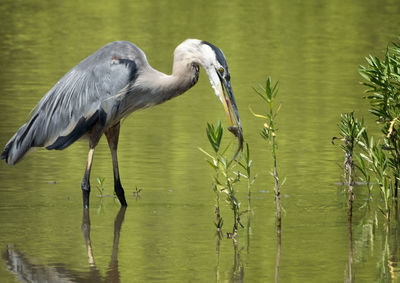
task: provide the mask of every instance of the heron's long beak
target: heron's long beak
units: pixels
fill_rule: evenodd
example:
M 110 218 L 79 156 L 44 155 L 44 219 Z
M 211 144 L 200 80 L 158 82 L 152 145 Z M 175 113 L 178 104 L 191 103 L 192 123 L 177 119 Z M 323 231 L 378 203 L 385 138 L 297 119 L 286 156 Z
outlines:
M 242 128 L 241 124 L 238 110 L 233 93 L 230 81 L 226 80 L 226 79 L 219 75 L 220 82 L 217 86 L 218 94 L 226 112 L 230 125 L 229 129 L 239 140 L 239 144 L 238 153 L 243 147 L 243 137 Z
M 238 111 L 236 103 L 233 94 L 232 88 L 230 82 L 227 82 L 223 79 L 221 79 L 222 82 L 217 85 L 218 94 L 225 110 L 231 127 L 236 127 L 241 128 L 241 125 Z

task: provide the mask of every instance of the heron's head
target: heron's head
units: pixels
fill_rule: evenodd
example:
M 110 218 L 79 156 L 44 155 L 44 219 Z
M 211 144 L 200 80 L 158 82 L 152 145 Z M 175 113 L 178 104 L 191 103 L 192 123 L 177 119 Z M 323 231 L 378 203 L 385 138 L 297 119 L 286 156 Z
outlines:
M 189 39 L 184 42 L 185 48 L 185 53 L 192 57 L 191 59 L 204 68 L 208 76 L 215 93 L 219 98 L 227 114 L 230 125 L 229 130 L 243 142 L 242 129 L 237 106 L 234 97 L 230 79 L 230 75 L 226 59 L 221 49 L 206 41 L 204 41 Z

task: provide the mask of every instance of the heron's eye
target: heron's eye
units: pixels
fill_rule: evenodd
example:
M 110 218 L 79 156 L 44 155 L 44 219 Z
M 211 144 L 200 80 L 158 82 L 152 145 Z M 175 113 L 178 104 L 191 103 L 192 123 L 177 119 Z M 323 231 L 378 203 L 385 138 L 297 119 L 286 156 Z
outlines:
M 221 67 L 220 66 L 219 71 L 222 75 L 224 73 L 224 69 L 225 68 Z

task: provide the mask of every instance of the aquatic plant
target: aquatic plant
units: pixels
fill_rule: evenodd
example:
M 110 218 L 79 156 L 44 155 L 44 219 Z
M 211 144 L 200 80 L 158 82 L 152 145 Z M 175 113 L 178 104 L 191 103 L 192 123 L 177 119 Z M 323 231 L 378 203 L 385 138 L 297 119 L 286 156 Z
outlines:
M 238 229 L 238 225 L 243 226 L 240 221 L 240 216 L 244 213 L 240 211 L 240 203 L 236 196 L 236 192 L 235 185 L 240 181 L 240 173 L 235 172 L 236 161 L 233 159 L 226 158 L 226 152 L 229 146 L 221 151 L 220 149 L 223 133 L 223 128 L 219 120 L 216 126 L 208 122 L 206 130 L 208 139 L 214 151 L 213 155 L 204 150 L 199 148 L 209 159 L 207 159 L 208 164 L 212 167 L 215 173 L 212 187 L 216 197 L 215 211 L 216 217 L 215 225 L 218 233 L 222 233 L 223 219 L 221 216 L 220 203 L 221 194 L 225 194 L 226 198 L 226 202 L 230 207 L 233 213 L 233 226 L 232 233 L 228 233 L 228 237 L 235 237 Z
M 378 187 L 384 204 L 383 207 L 378 206 L 384 216 L 388 221 L 390 218 L 390 200 L 392 196 L 392 177 L 389 171 L 389 160 L 379 139 L 376 143 L 374 137 L 369 138 L 368 132 L 362 119 L 361 121 L 354 117 L 354 112 L 342 114 L 338 125 L 340 138 L 336 137 L 332 138 L 332 141 L 339 139 L 344 142 L 341 147 L 345 154 L 344 169 L 344 181 L 349 185 L 349 217 L 351 218 L 351 209 L 354 198 L 353 187 L 355 174 L 353 169 L 355 165 L 361 175 L 357 177 L 368 186 L 370 198 L 372 188 L 371 175 L 375 177 L 374 180 Z
M 262 128 L 260 133 L 262 138 L 271 145 L 271 152 L 273 160 L 273 168 L 271 174 L 274 179 L 274 188 L 277 218 L 276 226 L 277 240 L 277 247 L 275 267 L 275 282 L 279 282 L 279 271 L 280 267 L 282 230 L 281 213 L 282 208 L 280 202 L 280 186 L 284 184 L 285 178 L 279 185 L 279 178 L 277 164 L 277 151 L 278 147 L 277 140 L 277 134 L 276 119 L 282 104 L 276 105 L 276 98 L 279 88 L 279 81 L 273 84 L 270 76 L 266 79 L 265 87 L 259 84 L 259 88 L 254 88 L 255 93 L 265 102 L 267 110 L 265 115 L 256 114 L 250 108 L 250 110 L 255 117 L 260 118 L 264 120 L 264 127 Z
M 367 81 L 362 84 L 367 87 L 366 94 L 366 98 L 370 104 L 369 112 L 377 118 L 377 122 L 381 127 L 382 136 L 375 143 L 373 137 L 369 140 L 364 138 L 359 144 L 364 151 L 362 158 L 368 162 L 365 166 L 360 158 L 360 168 L 368 169 L 373 172 L 381 194 L 384 204 L 384 208 L 379 208 L 389 222 L 391 212 L 390 201 L 393 197 L 397 205 L 397 200 L 400 183 L 400 127 L 399 123 L 400 115 L 400 45 L 393 42 L 393 45 L 386 48 L 384 59 L 382 60 L 377 57 L 370 55 L 366 58 L 367 66 L 360 66 L 359 70 L 362 77 Z
M 372 136 L 370 140 L 364 138 L 359 140 L 358 143 L 362 150 L 357 158 L 358 162 L 358 167 L 363 176 L 369 176 L 368 169 L 375 176 L 375 180 L 379 188 L 383 202 L 384 202 L 384 207 L 378 206 L 380 210 L 388 222 L 390 219 L 390 213 L 391 209 L 390 204 L 390 200 L 392 197 L 392 177 L 389 171 L 389 160 L 379 140 L 377 143 Z M 369 137 L 366 133 L 364 137 Z M 370 181 L 369 177 L 365 181 Z
M 99 196 L 102 197 L 104 197 L 104 189 L 105 191 L 104 184 L 105 178 L 103 177 L 97 177 L 96 179 L 97 185 L 96 183 L 96 187 L 100 194 Z
M 268 77 L 265 84 L 265 88 L 261 85 L 257 88 L 253 89 L 266 104 L 267 109 L 267 113 L 264 115 L 256 114 L 250 109 L 252 113 L 255 117 L 260 118 L 264 120 L 264 126 L 260 133 L 263 139 L 268 142 L 271 146 L 271 152 L 273 160 L 273 170 L 271 173 L 274 179 L 274 186 L 275 198 L 277 214 L 278 226 L 278 230 L 280 230 L 281 220 L 281 212 L 279 182 L 279 178 L 277 166 L 277 139 L 276 137 L 277 129 L 275 125 L 276 119 L 277 116 L 281 107 L 280 103 L 277 107 L 275 104 L 275 100 L 278 93 L 278 82 L 272 85 L 272 81 L 271 77 Z
M 223 129 L 220 121 L 218 121 L 216 127 L 212 124 L 207 123 L 206 133 L 210 143 L 215 153 L 215 156 L 210 155 L 209 153 L 200 148 L 201 151 L 211 158 L 207 161 L 214 170 L 216 175 L 215 174 L 213 185 L 212 183 L 213 190 L 215 194 L 215 210 L 216 218 L 215 225 L 217 229 L 218 234 L 221 235 L 222 231 L 223 222 L 223 218 L 221 217 L 220 204 L 220 191 L 217 185 L 219 178 L 219 156 L 218 154 L 221 143 L 223 133 Z
M 257 175 L 252 176 L 251 171 L 252 164 L 253 162 L 251 158 L 250 157 L 250 153 L 249 144 L 247 143 L 246 142 L 246 146 L 239 164 L 244 170 L 245 174 L 241 173 L 240 174 L 241 176 L 247 180 L 247 184 L 248 204 L 248 212 L 251 208 L 251 203 L 250 205 L 251 195 L 251 187 L 254 183 L 257 177 Z
M 387 152 L 388 160 L 387 165 L 393 176 L 394 185 L 393 186 L 393 196 L 397 198 L 400 184 L 400 44 L 394 43 L 386 48 L 384 59 L 382 60 L 371 55 L 366 58 L 367 66 L 360 66 L 360 75 L 367 81 L 362 84 L 367 87 L 366 93 L 366 97 L 370 103 L 371 107 L 369 112 L 376 116 L 378 124 L 380 124 L 383 135 L 382 144 L 383 149 Z
M 397 199 L 400 182 L 400 70 L 400 45 L 395 43 L 391 47 L 387 47 L 384 60 L 382 60 L 371 55 L 366 58 L 367 66 L 360 66 L 359 70 L 361 75 L 366 81 L 361 83 L 367 87 L 366 94 L 366 98 L 370 104 L 369 112 L 377 118 L 377 122 L 381 127 L 382 135 L 377 138 L 369 137 L 362 121 L 360 122 L 355 119 L 353 113 L 342 115 L 339 125 L 339 132 L 345 144 L 341 147 L 345 152 L 346 157 L 345 164 L 345 174 L 349 175 L 349 183 L 351 186 L 353 155 L 356 160 L 356 166 L 361 175 L 359 178 L 367 183 L 371 194 L 371 174 L 379 189 L 384 206 L 378 206 L 387 221 L 390 221 L 392 207 L 391 200 L 394 199 L 397 206 Z M 360 152 L 353 153 L 356 144 Z
M 245 173 L 239 173 L 243 178 L 247 180 L 247 197 L 248 201 L 247 206 L 247 223 L 246 227 L 247 233 L 247 247 L 249 248 L 250 243 L 251 227 L 251 216 L 252 212 L 251 207 L 251 187 L 254 183 L 257 177 L 257 174 L 253 176 L 251 170 L 253 162 L 251 158 L 250 157 L 250 148 L 248 143 L 246 143 L 246 146 L 241 157 L 239 164 L 243 169 Z
M 363 120 L 360 121 L 354 117 L 354 112 L 342 114 L 338 125 L 339 133 L 340 137 L 332 137 L 332 143 L 333 145 L 335 140 L 339 140 L 343 142 L 340 147 L 343 151 L 345 155 L 345 158 L 343 166 L 344 171 L 343 176 L 344 180 L 344 184 L 348 183 L 347 184 L 349 188 L 349 200 L 352 201 L 354 200 L 353 186 L 354 184 L 354 162 L 353 157 L 355 146 L 362 135 L 365 138 L 366 133 Z
M 141 198 L 141 194 L 142 188 L 140 188 L 137 186 L 136 185 L 135 191 L 133 193 L 134 197 L 135 195 L 136 200 Z
M 96 188 L 99 192 L 98 198 L 99 196 L 100 198 L 100 200 L 99 205 L 97 209 L 97 213 L 100 214 L 103 212 L 104 212 L 104 199 L 105 195 L 104 193 L 105 189 L 104 185 L 105 179 L 104 177 L 97 177 L 96 180 Z

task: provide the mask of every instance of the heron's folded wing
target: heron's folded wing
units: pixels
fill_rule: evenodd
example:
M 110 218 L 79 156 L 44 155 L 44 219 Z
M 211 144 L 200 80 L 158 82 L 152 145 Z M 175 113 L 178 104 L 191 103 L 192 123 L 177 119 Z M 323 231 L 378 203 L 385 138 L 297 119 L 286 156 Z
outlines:
M 99 123 L 104 126 L 107 122 L 108 117 L 112 116 L 112 112 L 114 102 L 112 98 L 117 94 L 135 79 L 137 72 L 136 63 L 131 51 L 119 48 L 105 48 L 109 45 L 107 45 L 84 60 L 67 73 L 43 98 L 39 103 L 33 112 L 32 117 L 38 116 L 35 122 L 37 126 L 35 134 L 35 142 L 36 146 L 44 146 L 48 149 L 64 149 L 89 131 L 95 124 Z M 104 109 L 103 101 L 107 101 L 106 105 L 111 106 Z

